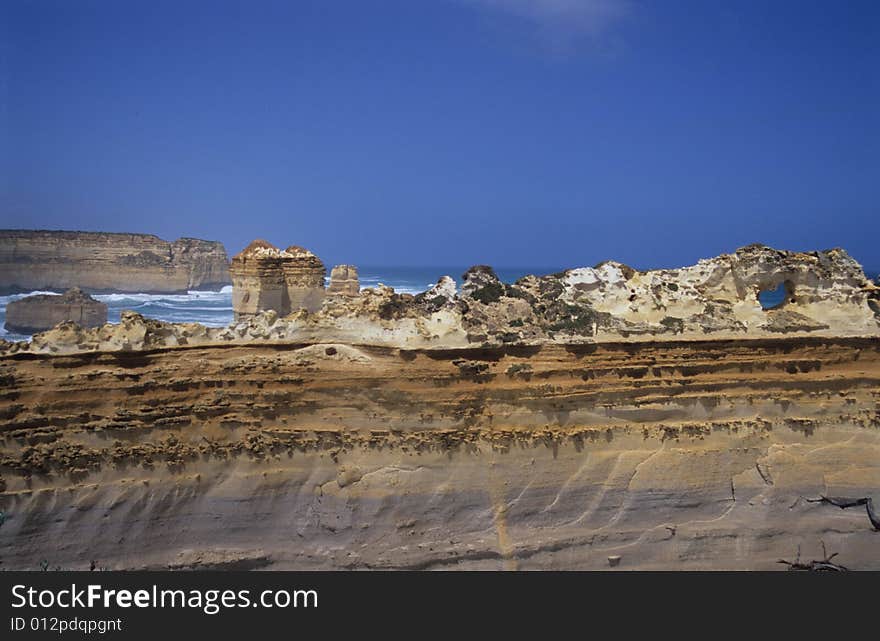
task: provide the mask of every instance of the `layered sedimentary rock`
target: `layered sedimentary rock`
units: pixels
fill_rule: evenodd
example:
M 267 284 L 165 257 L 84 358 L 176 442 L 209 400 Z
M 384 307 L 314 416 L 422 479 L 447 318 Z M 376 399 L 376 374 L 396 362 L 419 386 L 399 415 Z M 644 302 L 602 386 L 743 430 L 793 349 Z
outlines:
M 236 319 L 253 315 L 265 310 L 281 310 L 286 296 L 286 287 L 281 266 L 282 257 L 280 250 L 264 240 L 255 240 L 232 259 L 230 271 L 233 284 L 233 308 Z
M 331 270 L 330 281 L 327 290 L 328 294 L 351 296 L 357 296 L 360 290 L 359 280 L 357 268 L 352 265 L 337 265 Z
M 326 270 L 320 259 L 311 252 L 300 247 L 294 246 L 281 250 L 264 240 L 255 240 L 232 259 L 231 272 L 233 284 L 233 309 L 236 320 L 245 319 L 263 311 L 271 311 L 284 316 L 295 310 L 315 311 L 319 309 L 324 298 L 324 281 Z
M 66 321 L 72 322 L 81 327 L 86 328 L 101 326 L 107 323 L 107 305 L 91 297 L 78 288 L 73 288 L 61 295 L 34 295 L 7 304 L 5 327 L 9 331 L 27 334 L 44 331 Z
M 302 309 L 311 312 L 320 309 L 325 293 L 325 284 L 326 268 L 318 257 L 308 250 L 298 246 L 290 246 L 284 252 L 288 256 L 282 264 L 287 293 L 286 307 L 279 311 L 283 316 L 293 311 Z
M 384 288 L 365 289 L 356 296 L 331 296 L 314 312 L 257 312 L 224 329 L 165 324 L 125 312 L 121 323 L 88 330 L 66 322 L 31 341 L 0 347 L 0 511 L 0 555 L 6 569 L 53 567 L 163 568 L 772 569 L 780 559 L 822 559 L 822 544 L 843 567 L 880 570 L 880 536 L 869 510 L 880 503 L 880 319 L 875 310 L 879 291 L 843 251 L 794 254 L 753 246 L 683 269 L 639 273 L 615 262 L 503 284 L 487 266 L 468 270 L 459 293 L 450 277 L 415 297 Z M 786 300 L 777 309 L 763 310 L 756 294 L 779 283 L 788 289 Z
M 602 569 L 618 556 L 620 569 L 773 569 L 778 559 L 821 558 L 822 541 L 842 566 L 880 570 L 880 538 L 862 508 L 845 510 L 813 501 L 821 496 L 880 497 L 880 344 L 872 338 L 767 340 L 524 346 L 446 350 L 407 350 L 339 344 L 235 346 L 39 357 L 25 354 L 0 359 L 2 432 L 0 553 L 4 569 L 38 568 L 42 560 L 64 568 L 199 567 L 331 568 Z
M 222 245 L 217 242 L 187 238 L 168 242 L 153 235 L 141 234 L 16 230 L 0 230 L 0 293 L 40 290 L 65 290 L 71 287 L 78 287 L 91 292 L 107 291 L 165 293 L 201 289 L 217 289 L 230 283 L 226 253 Z

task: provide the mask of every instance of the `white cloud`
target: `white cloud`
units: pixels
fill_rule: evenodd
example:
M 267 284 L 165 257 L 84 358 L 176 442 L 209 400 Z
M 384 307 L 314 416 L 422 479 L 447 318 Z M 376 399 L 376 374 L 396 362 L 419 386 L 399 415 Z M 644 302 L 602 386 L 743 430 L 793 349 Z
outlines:
M 512 16 L 526 22 L 544 42 L 558 52 L 566 52 L 582 41 L 588 40 L 595 44 L 610 35 L 621 20 L 631 12 L 632 4 L 630 0 L 459 0 L 463 3 Z

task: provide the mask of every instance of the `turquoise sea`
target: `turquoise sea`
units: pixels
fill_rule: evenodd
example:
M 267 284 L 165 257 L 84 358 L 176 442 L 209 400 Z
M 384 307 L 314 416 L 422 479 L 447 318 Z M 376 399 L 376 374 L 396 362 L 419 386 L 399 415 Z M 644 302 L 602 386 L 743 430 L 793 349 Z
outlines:
M 124 293 L 94 295 L 98 299 L 108 304 L 108 321 L 118 323 L 122 310 L 133 310 L 145 316 L 169 322 L 195 322 L 214 327 L 223 327 L 232 322 L 232 287 L 228 286 L 218 291 L 191 291 L 184 294 L 138 294 Z M 380 283 L 393 287 L 397 292 L 415 294 L 430 288 L 442 275 L 451 275 L 460 286 L 462 275 L 469 266 L 445 267 L 376 267 L 367 266 L 359 268 L 361 287 L 375 287 Z M 526 274 L 549 274 L 561 271 L 563 267 L 511 267 L 507 268 L 496 268 L 496 273 L 504 282 L 512 283 Z M 11 341 L 26 340 L 29 336 L 11 333 L 4 329 L 6 305 L 10 301 L 34 294 L 51 292 L 32 292 L 0 297 L 0 338 Z M 764 306 L 771 306 L 781 301 L 783 293 L 781 289 L 775 292 L 766 292 L 761 298 Z M 869 276 L 876 277 L 880 270 L 868 270 Z

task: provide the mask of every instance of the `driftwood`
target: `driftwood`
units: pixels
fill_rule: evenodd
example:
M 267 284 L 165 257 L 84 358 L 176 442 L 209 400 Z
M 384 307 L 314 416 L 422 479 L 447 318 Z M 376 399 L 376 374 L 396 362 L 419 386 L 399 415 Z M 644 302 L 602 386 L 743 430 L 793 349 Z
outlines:
M 842 509 L 864 505 L 870 522 L 875 530 L 880 531 L 880 515 L 877 514 L 874 508 L 872 497 L 855 498 L 843 497 L 832 497 L 820 496 L 819 498 L 811 499 L 810 498 L 804 499 L 808 502 L 815 503 L 819 502 L 831 504 Z
M 835 552 L 828 556 L 824 541 L 821 541 L 824 559 L 818 560 L 814 560 L 807 562 L 801 562 L 801 549 L 799 544 L 795 561 L 779 560 L 778 563 L 787 565 L 789 571 L 832 571 L 839 572 L 848 571 L 848 568 L 833 562 L 832 559 L 839 554 Z

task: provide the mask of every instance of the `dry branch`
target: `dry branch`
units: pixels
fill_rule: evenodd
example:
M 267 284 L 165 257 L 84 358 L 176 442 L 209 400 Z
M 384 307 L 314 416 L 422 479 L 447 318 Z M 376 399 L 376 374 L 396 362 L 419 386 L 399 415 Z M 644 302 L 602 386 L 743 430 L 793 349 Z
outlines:
M 824 541 L 821 541 L 823 552 L 823 559 L 806 562 L 801 562 L 801 549 L 799 544 L 795 561 L 779 560 L 778 563 L 787 565 L 789 571 L 833 571 L 838 572 L 847 571 L 847 568 L 832 561 L 838 554 L 837 552 L 828 555 Z

